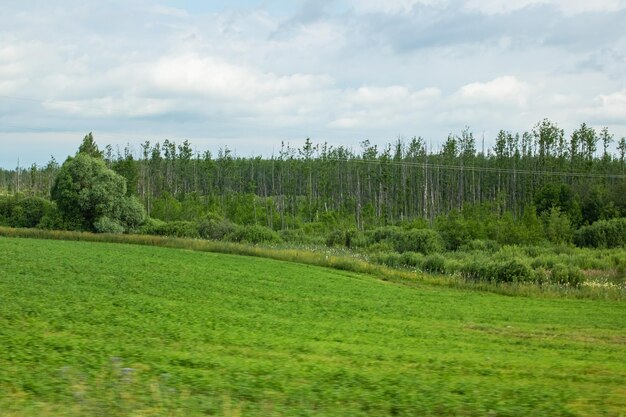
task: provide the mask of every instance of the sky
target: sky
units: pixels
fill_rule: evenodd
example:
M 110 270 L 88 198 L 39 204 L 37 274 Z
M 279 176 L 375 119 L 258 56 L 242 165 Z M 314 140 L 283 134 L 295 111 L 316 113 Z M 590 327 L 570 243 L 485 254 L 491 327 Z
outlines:
M 239 156 L 267 155 L 277 152 L 283 141 L 299 147 L 308 136 L 315 142 L 358 148 L 365 139 L 377 145 L 421 135 L 434 150 L 451 134 L 459 134 L 467 127 L 489 147 L 500 129 L 524 133 L 545 117 L 557 123 L 568 134 L 583 122 L 599 129 L 606 125 L 617 139 L 626 135 L 626 0 L 253 0 L 215 1 L 145 0 L 24 0 L 0 2 L 0 167 L 42 165 L 53 156 L 60 162 L 75 152 L 85 134 L 92 131 L 97 144 L 139 150 L 140 143 L 189 140 L 198 151 L 216 151 L 226 145 Z

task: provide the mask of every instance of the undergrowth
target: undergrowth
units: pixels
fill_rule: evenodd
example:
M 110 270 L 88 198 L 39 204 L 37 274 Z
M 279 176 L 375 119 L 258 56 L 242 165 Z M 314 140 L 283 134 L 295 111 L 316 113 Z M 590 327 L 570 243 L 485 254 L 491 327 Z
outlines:
M 207 252 L 252 256 L 319 266 L 376 276 L 382 280 L 411 285 L 429 284 L 492 292 L 506 295 L 581 298 L 615 300 L 626 300 L 626 286 L 603 279 L 587 282 L 576 273 L 557 264 L 558 275 L 567 277 L 570 273 L 575 275 L 575 281 L 568 279 L 556 280 L 549 277 L 556 276 L 557 272 L 539 268 L 539 275 L 543 270 L 546 276 L 537 278 L 537 271 L 527 279 L 516 279 L 503 282 L 488 279 L 480 280 L 473 276 L 483 267 L 473 267 L 466 261 L 470 256 L 477 265 L 481 256 L 490 256 L 486 254 L 455 253 L 449 259 L 438 254 L 424 256 L 418 253 L 390 254 L 397 262 L 387 262 L 385 258 L 356 253 L 349 250 L 341 250 L 313 248 L 305 251 L 302 247 L 292 248 L 283 245 L 274 247 L 208 240 L 148 235 L 118 234 L 97 234 L 85 232 L 0 227 L 0 236 L 43 239 L 113 243 L 153 246 Z M 506 259 L 507 251 L 513 250 L 516 254 L 527 249 L 522 248 L 514 249 L 505 246 L 496 254 L 495 259 Z M 489 264 L 495 277 L 501 269 L 510 268 L 510 261 L 499 268 L 497 264 Z M 612 257 L 613 261 L 620 265 L 623 260 Z M 524 266 L 515 268 L 526 271 Z

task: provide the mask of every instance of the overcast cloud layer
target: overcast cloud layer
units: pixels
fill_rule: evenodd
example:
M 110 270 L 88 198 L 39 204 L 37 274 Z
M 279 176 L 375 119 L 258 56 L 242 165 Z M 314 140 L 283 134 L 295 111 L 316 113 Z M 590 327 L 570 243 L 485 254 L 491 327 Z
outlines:
M 189 139 L 199 151 L 227 145 L 239 155 L 270 154 L 284 141 L 300 145 L 305 138 L 356 147 L 364 138 L 381 144 L 402 137 L 422 136 L 435 148 L 451 133 L 459 133 L 466 125 L 489 145 L 499 129 L 523 132 L 546 116 L 569 132 L 583 121 L 596 127 L 607 126 L 618 137 L 626 135 L 626 0 L 408 0 L 214 1 L 116 0 L 92 2 L 26 0 L 0 3 L 0 167 L 15 167 L 19 156 L 23 164 L 44 163 L 52 154 L 60 160 L 74 153 L 84 134 L 93 130 L 97 143 L 133 144 L 136 150 L 144 140 Z

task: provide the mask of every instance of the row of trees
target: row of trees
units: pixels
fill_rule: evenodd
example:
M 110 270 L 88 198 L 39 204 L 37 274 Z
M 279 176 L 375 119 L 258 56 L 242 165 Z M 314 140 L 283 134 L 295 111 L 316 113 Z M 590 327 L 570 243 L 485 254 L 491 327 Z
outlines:
M 475 136 L 468 130 L 448 137 L 439 150 L 429 149 L 425 141 L 417 137 L 407 141 L 398 140 L 382 148 L 363 140 L 358 151 L 341 146 L 315 145 L 308 138 L 299 149 L 283 144 L 278 154 L 270 157 L 237 157 L 226 147 L 216 154 L 194 151 L 188 141 L 178 144 L 167 140 L 162 143 L 144 142 L 138 154 L 128 148 L 116 153 L 109 145 L 101 151 L 95 145 L 90 153 L 126 180 L 126 196 L 137 196 L 150 216 L 167 220 L 189 220 L 208 215 L 221 216 L 241 224 L 261 224 L 276 230 L 290 229 L 306 223 L 342 222 L 359 229 L 418 219 L 433 221 L 437 216 L 477 206 L 488 206 L 493 211 L 519 218 L 531 207 L 539 214 L 555 208 L 566 214 L 576 226 L 602 219 L 626 215 L 626 138 L 616 141 L 606 128 L 598 132 L 584 123 L 569 136 L 553 122 L 544 119 L 529 132 L 521 134 L 499 131 L 492 149 L 478 151 Z M 33 166 L 26 170 L 0 170 L 0 188 L 6 192 L 51 197 L 59 165 L 53 159 L 44 167 Z

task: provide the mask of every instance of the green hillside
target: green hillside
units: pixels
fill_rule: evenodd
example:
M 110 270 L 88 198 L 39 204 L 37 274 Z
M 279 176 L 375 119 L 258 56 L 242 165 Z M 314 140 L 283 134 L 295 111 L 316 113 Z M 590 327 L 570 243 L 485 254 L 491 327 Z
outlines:
M 131 245 L 0 238 L 0 416 L 50 415 L 282 415 L 289 416 L 544 415 L 624 415 L 626 403 L 626 303 L 609 301 L 515 297 L 450 288 L 386 283 L 369 276 L 273 260 Z

